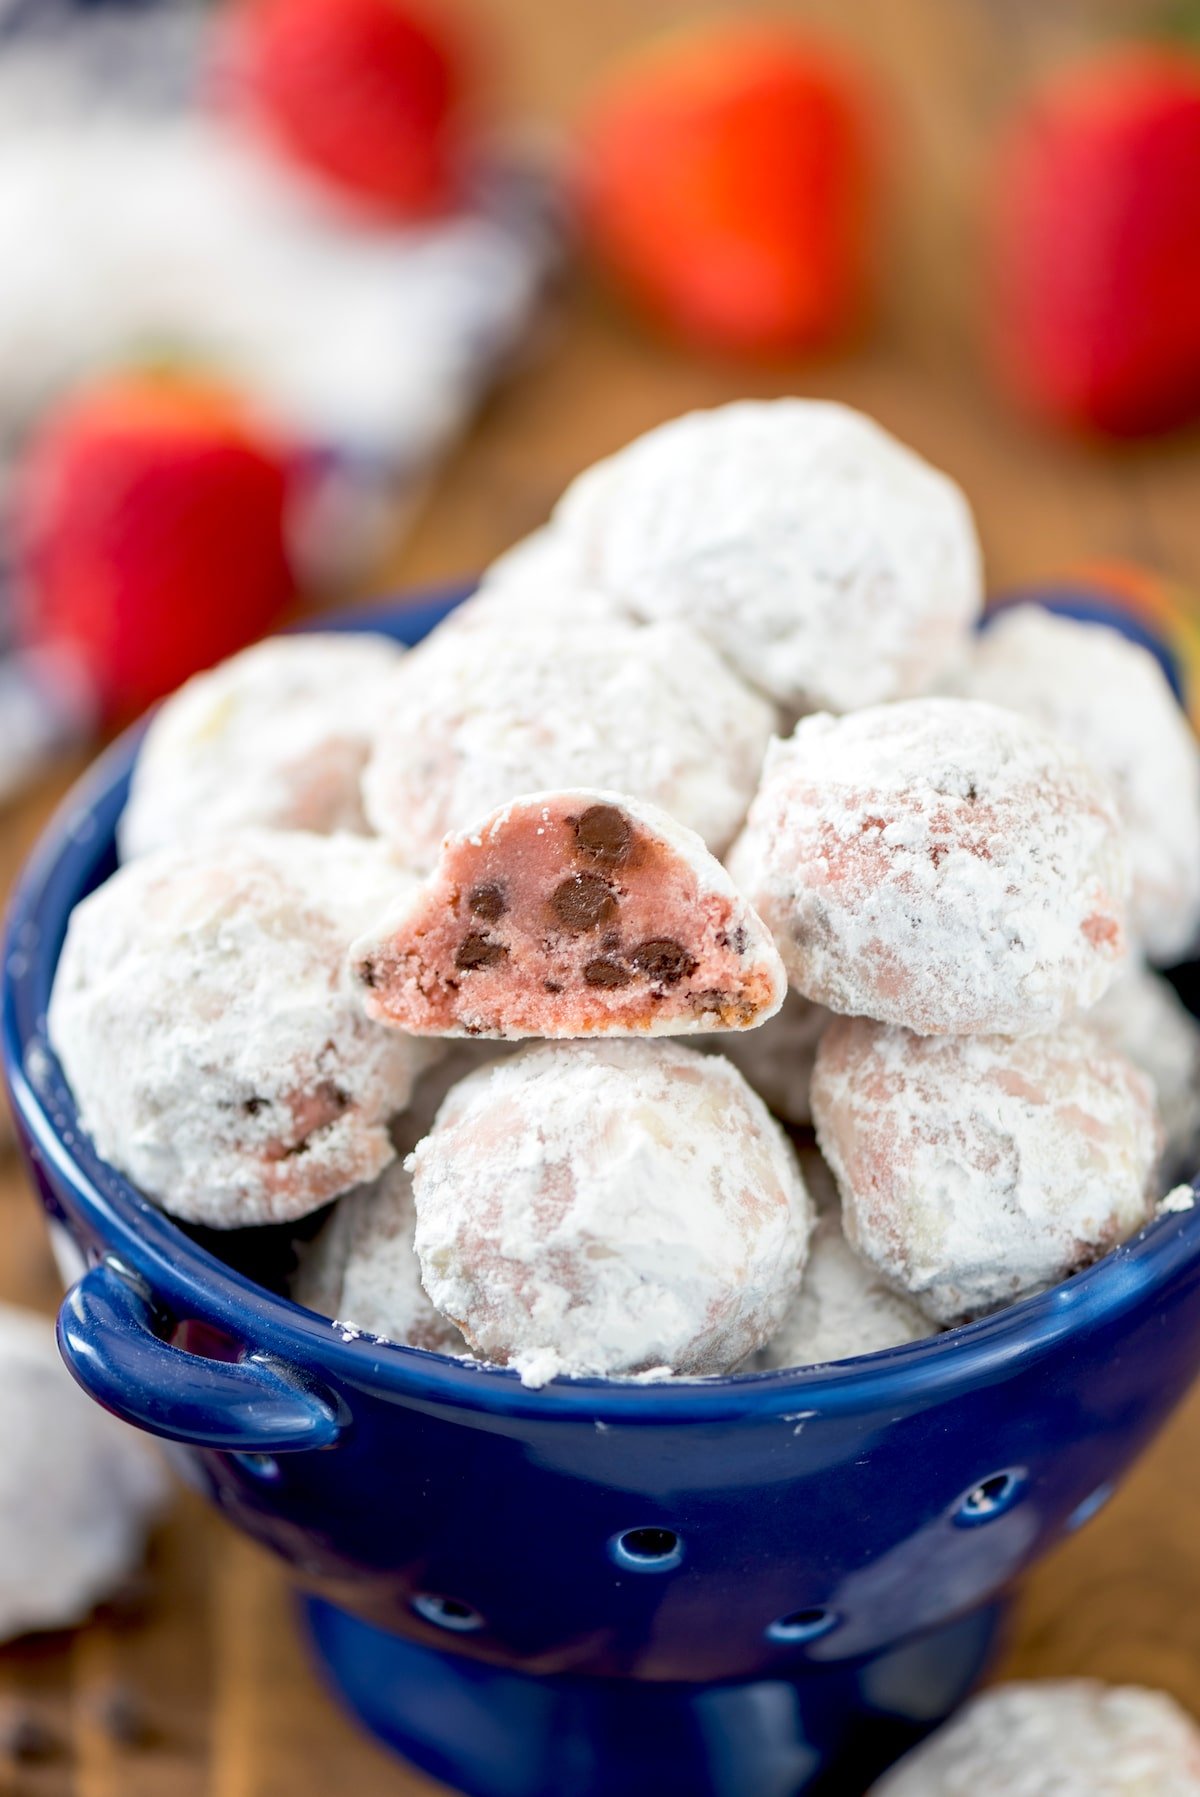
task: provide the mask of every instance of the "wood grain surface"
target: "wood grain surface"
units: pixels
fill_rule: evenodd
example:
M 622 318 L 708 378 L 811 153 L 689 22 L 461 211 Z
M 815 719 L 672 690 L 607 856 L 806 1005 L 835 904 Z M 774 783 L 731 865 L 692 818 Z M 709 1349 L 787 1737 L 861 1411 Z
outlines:
M 569 278 L 534 358 L 507 383 L 438 482 L 415 529 L 381 572 L 379 586 L 465 575 L 542 519 L 567 478 L 600 454 L 676 411 L 741 395 L 794 391 L 839 397 L 864 408 L 963 481 L 978 510 L 994 585 L 1045 573 L 1083 555 L 1118 554 L 1159 565 L 1200 588 L 1200 448 L 1194 440 L 1107 455 L 1039 437 L 997 400 L 984 373 L 974 324 L 982 295 L 972 206 L 989 137 L 1022 84 L 1096 35 L 1136 23 L 1150 8 L 1076 0 L 825 0 L 774 9 L 858 39 L 887 99 L 892 207 L 881 319 L 867 343 L 837 363 L 749 372 L 701 361 L 645 334 L 581 276 Z M 369 1744 L 319 1687 L 295 1632 L 287 1584 L 277 1566 L 184 1494 L 157 1540 L 146 1588 L 86 1630 L 0 1649 L 0 1792 L 62 1797 L 406 1797 L 435 1789 Z M 1196 1393 L 1105 1512 L 1028 1580 L 1016 1614 L 1004 1670 L 1023 1675 L 1087 1674 L 1163 1685 L 1200 1714 L 1200 1393 Z M 472 9 L 496 53 L 505 107 L 557 130 L 606 59 L 654 29 L 684 23 L 702 9 L 658 0 L 475 0 Z M 0 1151 L 0 1296 L 52 1308 L 58 1293 L 34 1204 L 12 1153 Z M 73 767 L 0 819 L 0 881 L 11 878 Z M 44 1757 L 17 1764 L 4 1745 L 15 1705 L 46 1722 Z

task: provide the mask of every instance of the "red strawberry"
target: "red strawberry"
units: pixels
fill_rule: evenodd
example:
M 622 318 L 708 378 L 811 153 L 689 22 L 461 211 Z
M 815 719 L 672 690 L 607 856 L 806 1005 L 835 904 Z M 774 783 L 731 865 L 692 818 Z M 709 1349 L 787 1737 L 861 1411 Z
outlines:
M 293 592 L 283 530 L 287 469 L 280 453 L 258 433 L 232 395 L 198 381 L 132 374 L 114 378 L 74 395 L 45 421 L 26 455 L 16 483 L 20 624 L 25 647 L 52 649 L 78 674 L 108 718 L 133 715 L 193 674 L 251 642 L 275 622 Z
M 417 217 L 442 211 L 454 199 L 461 158 L 458 128 L 464 78 L 458 49 L 441 24 L 401 0 L 241 0 L 229 12 L 224 71 L 232 98 L 288 155 L 375 210 L 397 217 Z
M 1200 413 L 1200 58 L 1168 48 L 1135 47 L 1118 50 L 1066 72 L 1020 115 L 999 153 L 991 217 L 993 334 L 1000 366 L 1021 399 L 1054 421 L 1130 437 L 1176 425 Z
M 825 344 L 846 335 L 863 318 L 870 280 L 875 175 L 869 97 L 859 73 L 841 54 L 776 22 L 721 24 L 666 41 L 621 69 L 594 101 L 580 131 L 579 181 L 586 238 L 603 269 L 641 306 L 687 339 L 728 352 L 773 354 Z

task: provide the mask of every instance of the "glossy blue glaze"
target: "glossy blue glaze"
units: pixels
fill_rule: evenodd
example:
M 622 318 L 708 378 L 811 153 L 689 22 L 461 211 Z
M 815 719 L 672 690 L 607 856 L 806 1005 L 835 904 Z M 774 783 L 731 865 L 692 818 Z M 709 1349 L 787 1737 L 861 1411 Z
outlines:
M 992 1621 L 985 1608 L 1116 1485 L 1200 1368 L 1200 1210 L 1170 1215 L 1065 1286 L 955 1333 L 832 1368 L 645 1386 L 579 1379 L 528 1392 L 513 1375 L 345 1334 L 280 1296 L 287 1232 L 249 1231 L 225 1238 L 183 1229 L 141 1198 L 91 1151 L 43 1032 L 46 1004 L 70 908 L 113 868 L 113 839 L 137 736 L 119 742 L 71 795 L 36 852 L 11 907 L 3 986 L 3 1057 L 26 1155 L 47 1209 L 93 1268 L 64 1304 L 59 1337 L 75 1377 L 110 1409 L 183 1445 L 188 1471 L 232 1521 L 279 1554 L 322 1599 L 312 1623 L 332 1676 L 372 1727 L 446 1778 L 480 1794 L 636 1791 L 632 1743 L 659 1713 L 679 1779 L 654 1790 L 787 1797 L 801 1790 L 850 1792 L 844 1743 L 904 1743 L 864 1724 L 885 1715 L 910 1732 L 944 1715 L 978 1668 Z M 413 640 L 446 609 L 434 604 L 360 620 Z

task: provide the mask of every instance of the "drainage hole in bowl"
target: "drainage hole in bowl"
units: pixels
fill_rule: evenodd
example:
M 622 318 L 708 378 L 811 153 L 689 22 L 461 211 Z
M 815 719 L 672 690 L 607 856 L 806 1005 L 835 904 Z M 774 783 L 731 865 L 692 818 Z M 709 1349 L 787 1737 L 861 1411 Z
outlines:
M 1011 1508 L 1023 1489 L 1026 1476 L 1023 1469 L 1010 1469 L 987 1477 L 970 1490 L 960 1502 L 955 1513 L 955 1521 L 963 1526 L 973 1526 L 994 1520 Z
M 434 1593 L 421 1593 L 412 1598 L 412 1608 L 423 1620 L 448 1631 L 465 1633 L 477 1631 L 484 1626 L 484 1619 L 474 1608 L 458 1599 Z
M 612 1539 L 610 1553 L 619 1566 L 641 1571 L 665 1571 L 677 1566 L 681 1562 L 683 1552 L 681 1539 L 675 1531 L 659 1526 L 644 1526 L 624 1531 Z
M 766 1632 L 769 1639 L 777 1643 L 794 1645 L 813 1641 L 826 1635 L 837 1625 L 838 1619 L 836 1613 L 823 1608 L 816 1607 L 795 1611 L 769 1624 Z

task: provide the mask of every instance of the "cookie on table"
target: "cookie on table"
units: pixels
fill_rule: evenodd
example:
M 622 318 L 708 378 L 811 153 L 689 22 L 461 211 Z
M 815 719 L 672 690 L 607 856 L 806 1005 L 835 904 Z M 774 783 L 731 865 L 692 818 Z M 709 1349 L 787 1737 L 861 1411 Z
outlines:
M 425 871 L 435 863 L 442 840 L 520 794 L 583 785 L 622 792 L 661 807 L 701 835 L 715 854 L 727 847 L 746 813 L 775 720 L 773 709 L 729 672 L 705 642 L 681 624 L 646 627 L 621 618 L 600 598 L 598 612 L 565 599 L 562 616 L 543 606 L 497 605 L 482 594 L 463 618 L 452 617 L 405 658 L 392 683 L 389 716 L 363 776 L 367 819 L 406 864 Z
M 124 861 L 159 847 L 196 842 L 198 837 L 254 825 L 319 833 L 367 832 L 361 798 L 361 777 L 371 745 L 387 714 L 390 677 L 402 658 L 401 646 L 382 635 L 324 632 L 271 638 L 187 682 L 154 715 L 135 764 L 128 801 L 117 831 Z
M 1099 999 L 1124 963 L 1130 868 L 1115 796 L 1079 752 L 1012 711 L 975 701 L 938 697 L 875 707 L 839 719 L 825 714 L 802 720 L 790 740 L 773 743 L 745 831 L 728 860 L 733 877 L 774 935 L 793 985 L 803 995 L 840 1013 L 873 1017 L 924 1033 L 1034 1034 L 1052 1027 Z
M 540 1385 L 557 1375 L 716 1374 L 734 1370 L 766 1343 L 782 1321 L 804 1265 L 812 1209 L 793 1154 L 781 1130 L 730 1063 L 664 1040 L 532 1045 L 459 1083 L 447 1096 L 432 1130 L 411 1157 L 423 1286 L 439 1311 L 453 1319 L 480 1357 L 516 1367 L 527 1384 Z
M 341 1197 L 318 1236 L 305 1248 L 291 1288 L 295 1301 L 336 1321 L 345 1328 L 380 1336 L 390 1341 L 444 1354 L 465 1356 L 470 1353 L 460 1331 L 434 1308 L 423 1288 L 414 1243 L 416 1217 L 409 1174 L 398 1160 L 374 1182 Z
M 996 1036 L 925 1037 L 864 1019 L 836 1018 L 822 1036 L 811 1089 L 818 1143 L 840 1187 L 847 1240 L 892 1288 L 910 1298 L 935 1324 L 957 1325 L 1054 1285 L 1098 1259 L 1151 1219 L 1159 1192 L 1157 1181 L 1163 1139 L 1150 1080 L 1085 1024 L 1069 1025 L 1054 1034 L 1017 1040 Z
M 656 808 L 614 793 L 575 789 L 524 796 L 446 840 L 431 878 L 390 917 L 353 947 L 353 963 L 369 1016 L 417 1035 L 565 1038 L 604 1034 L 668 1034 L 749 1028 L 777 1011 L 787 990 L 784 969 L 769 934 L 699 837 Z
M 861 1260 L 847 1243 L 839 1216 L 835 1210 L 820 1215 L 813 1232 L 801 1285 L 780 1326 L 756 1359 L 756 1370 L 776 1370 L 821 1365 L 873 1353 L 926 1338 L 933 1332 L 929 1320 L 907 1299 L 889 1288 L 870 1265 Z M 810 1189 L 807 1160 L 801 1160 Z
M 970 509 L 958 487 L 866 417 L 840 404 L 790 398 L 742 402 L 683 415 L 645 434 L 568 487 L 537 553 L 561 554 L 559 540 L 575 551 L 583 581 L 600 586 L 645 619 L 682 619 L 708 638 L 733 669 L 793 714 L 819 708 L 842 711 L 926 692 L 962 652 L 983 600 L 980 554 Z
M 1007 1797 L 1200 1797 L 1200 1729 L 1167 1694 L 1138 1687 L 1111 1687 L 1083 1679 L 1000 1685 L 973 1698 L 957 1715 L 874 1785 L 871 1797 L 978 1797 L 986 1791 Z
M 1163 965 L 1182 959 L 1200 938 L 1200 747 L 1155 655 L 1112 627 L 1059 616 L 1033 603 L 1006 607 L 977 639 L 953 686 L 956 693 L 1016 709 L 1078 746 L 1096 770 L 1111 779 L 1129 839 L 1133 874 L 1129 930 L 1151 959 Z
M 29 1632 L 65 1628 L 82 1622 L 98 1604 L 115 1593 L 140 1567 L 149 1528 L 167 1501 L 168 1484 L 161 1461 L 145 1439 L 104 1412 L 75 1385 L 59 1357 L 53 1324 L 42 1316 L 0 1304 L 0 1422 L 5 1448 L 0 1460 L 0 1639 L 7 1640 Z
M 365 1017 L 346 962 L 350 943 L 407 882 L 380 844 L 356 837 L 249 831 L 186 848 L 164 849 L 129 862 L 74 910 L 59 963 L 49 1013 L 50 1038 L 98 1153 L 165 1209 L 184 1220 L 225 1228 L 290 1220 L 379 1175 L 394 1157 L 388 1122 L 405 1105 L 428 1051 L 396 1031 L 382 1029 Z
M 1087 1015 L 1087 1022 L 1097 1030 L 1110 1048 L 1124 1055 L 1150 1078 L 1166 1137 L 1164 1167 L 1189 1178 L 1200 1164 L 1200 1025 L 1167 980 L 1144 965 L 1134 961 Z

